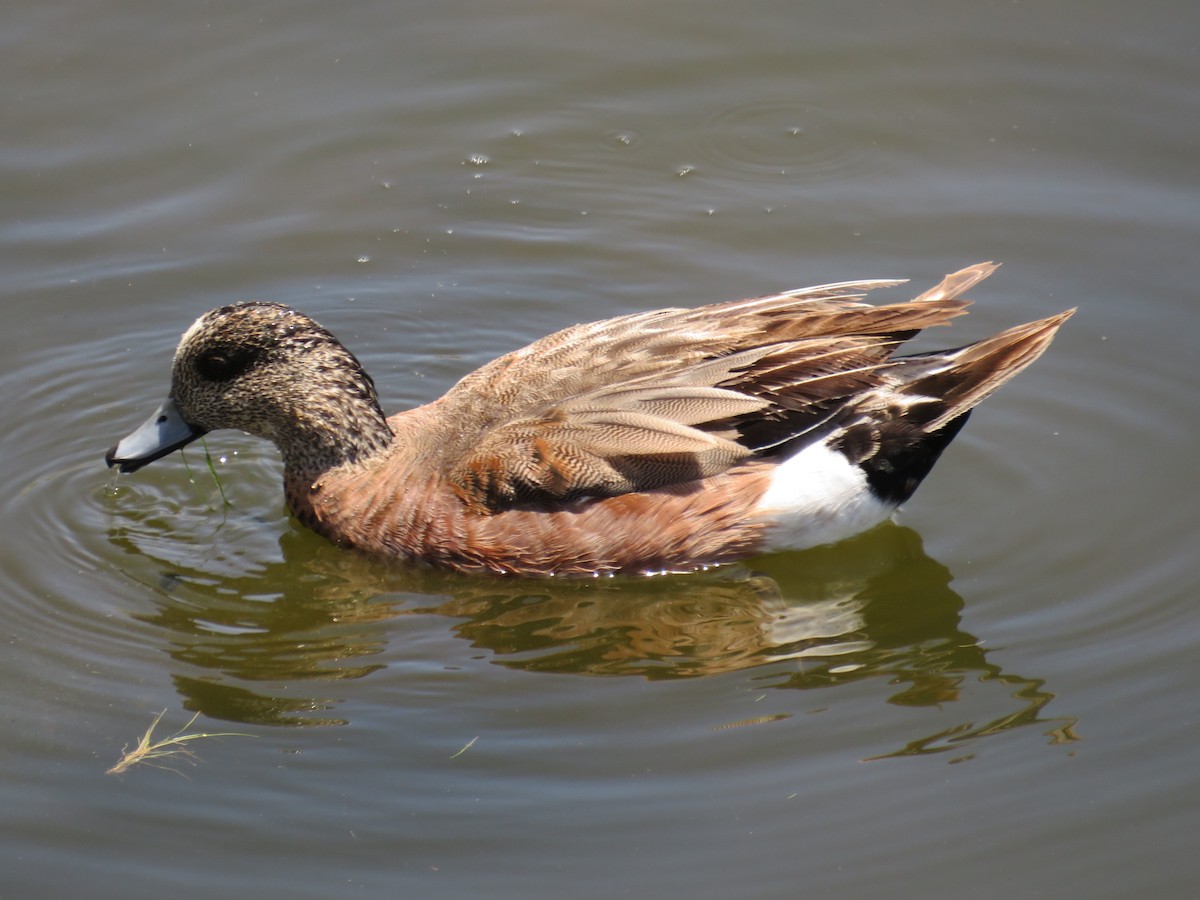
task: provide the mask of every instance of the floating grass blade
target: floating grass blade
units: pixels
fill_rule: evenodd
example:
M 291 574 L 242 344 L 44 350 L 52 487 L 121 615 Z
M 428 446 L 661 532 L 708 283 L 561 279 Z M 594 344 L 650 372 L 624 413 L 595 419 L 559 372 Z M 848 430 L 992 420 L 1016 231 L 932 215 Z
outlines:
M 224 506 L 228 507 L 230 503 L 224 492 L 222 484 L 206 441 L 202 438 L 201 443 L 204 447 L 206 466 L 215 484 L 222 499 Z M 196 487 L 195 476 L 192 471 L 185 449 L 180 449 L 180 455 L 183 460 L 189 483 Z
M 471 739 L 458 751 L 448 758 L 453 759 L 459 757 L 474 745 L 480 736 L 476 736 Z
M 199 718 L 199 711 L 178 731 L 171 736 L 155 741 L 151 740 L 154 730 L 165 713 L 165 709 L 157 714 L 136 745 L 131 750 L 127 744 L 123 749 L 121 757 L 114 766 L 105 771 L 108 775 L 120 775 L 135 765 L 143 764 L 173 772 L 184 777 L 183 773 L 169 766 L 161 764 L 161 759 L 172 758 L 194 765 L 199 761 L 195 754 L 186 744 L 197 739 L 233 736 L 254 737 L 244 733 L 183 733 Z
M 204 447 L 206 463 L 212 478 L 217 487 L 223 502 L 225 506 L 229 506 L 229 502 L 224 492 L 222 484 L 214 464 L 211 453 L 206 442 L 202 438 L 202 443 Z

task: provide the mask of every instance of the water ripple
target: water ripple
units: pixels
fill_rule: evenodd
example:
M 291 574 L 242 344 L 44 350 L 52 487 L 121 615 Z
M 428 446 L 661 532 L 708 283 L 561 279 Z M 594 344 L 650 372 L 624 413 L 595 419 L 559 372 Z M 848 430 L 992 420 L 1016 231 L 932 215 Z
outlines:
M 814 181 L 830 181 L 862 172 L 870 161 L 861 140 L 855 140 L 855 131 L 817 103 L 795 100 L 768 100 L 737 105 L 724 110 L 711 118 L 706 127 L 706 150 L 716 163 L 744 173 L 764 173 L 795 176 Z

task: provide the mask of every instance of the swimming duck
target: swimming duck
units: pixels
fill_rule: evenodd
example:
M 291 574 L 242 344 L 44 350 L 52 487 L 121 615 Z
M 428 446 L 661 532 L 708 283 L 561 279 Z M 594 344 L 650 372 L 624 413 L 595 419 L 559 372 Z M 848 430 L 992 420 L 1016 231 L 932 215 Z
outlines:
M 983 262 L 947 276 L 940 284 L 908 302 L 876 306 L 863 302 L 864 292 L 904 283 L 890 280 L 851 281 L 695 308 L 669 308 L 568 327 L 479 368 L 429 404 L 385 418 L 372 380 L 354 355 L 314 320 L 282 304 L 255 301 L 224 306 L 202 315 L 183 335 L 174 356 L 170 396 L 146 423 L 108 450 L 105 463 L 130 473 L 213 430 L 233 427 L 272 441 L 283 455 L 286 502 L 296 519 L 338 545 L 463 571 L 529 575 L 679 572 L 774 551 L 835 542 L 881 523 L 911 496 L 977 404 L 1042 354 L 1073 309 L 955 349 L 896 357 L 897 347 L 926 327 L 946 324 L 967 309 L 963 294 L 995 270 Z

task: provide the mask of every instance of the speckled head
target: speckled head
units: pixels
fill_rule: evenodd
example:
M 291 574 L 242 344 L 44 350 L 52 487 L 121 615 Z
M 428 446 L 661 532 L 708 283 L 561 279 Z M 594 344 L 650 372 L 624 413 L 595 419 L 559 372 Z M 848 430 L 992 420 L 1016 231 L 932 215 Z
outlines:
M 282 304 L 254 301 L 220 307 L 201 316 L 183 335 L 175 353 L 169 399 L 147 425 L 109 451 L 110 464 L 119 463 L 129 472 L 209 431 L 225 428 L 239 429 L 276 443 L 289 469 L 313 471 L 360 459 L 386 447 L 391 438 L 371 379 L 357 359 L 332 334 L 310 318 Z M 163 437 L 152 439 L 146 430 L 153 425 Z
M 362 370 L 357 361 L 334 337 L 313 320 L 279 303 L 249 302 L 217 308 L 198 318 L 181 337 L 173 362 L 171 395 L 184 419 L 205 429 L 236 428 L 273 440 L 281 426 L 295 416 L 295 408 L 302 403 L 307 384 L 302 376 L 313 364 Z M 317 356 L 330 356 L 328 363 L 317 362 Z

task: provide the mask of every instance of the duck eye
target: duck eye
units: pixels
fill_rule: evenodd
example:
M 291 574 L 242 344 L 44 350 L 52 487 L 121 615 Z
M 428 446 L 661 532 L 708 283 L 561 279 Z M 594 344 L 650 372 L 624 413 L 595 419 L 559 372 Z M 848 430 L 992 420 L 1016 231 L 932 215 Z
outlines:
M 235 376 L 242 367 L 232 355 L 221 351 L 211 351 L 200 356 L 196 362 L 196 368 L 200 375 L 207 380 L 216 381 L 226 381 Z

